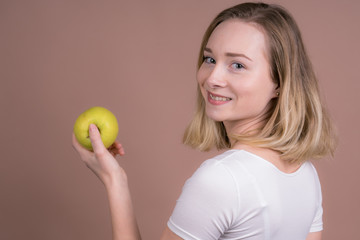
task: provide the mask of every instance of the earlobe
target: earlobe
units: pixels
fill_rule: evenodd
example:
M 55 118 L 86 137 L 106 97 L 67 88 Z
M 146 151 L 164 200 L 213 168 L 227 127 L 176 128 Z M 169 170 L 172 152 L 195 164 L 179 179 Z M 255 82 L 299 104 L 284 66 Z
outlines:
M 280 95 L 280 84 L 279 82 L 275 89 L 275 97 L 279 97 Z

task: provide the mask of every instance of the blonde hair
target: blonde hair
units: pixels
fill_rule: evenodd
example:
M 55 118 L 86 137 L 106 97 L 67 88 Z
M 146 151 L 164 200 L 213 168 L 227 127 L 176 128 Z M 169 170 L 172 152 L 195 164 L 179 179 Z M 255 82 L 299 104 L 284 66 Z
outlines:
M 210 24 L 203 38 L 198 59 L 198 69 L 203 64 L 203 53 L 211 34 L 219 24 L 229 19 L 239 19 L 245 22 L 257 24 L 265 34 L 268 41 L 268 54 L 272 80 L 277 83 L 280 94 L 278 98 L 272 100 L 272 106 L 266 116 L 266 122 L 262 128 L 255 132 L 228 136 L 223 123 L 215 121 L 206 116 L 205 103 L 198 86 L 197 95 L 197 112 L 185 132 L 183 142 L 195 148 L 206 151 L 214 147 L 218 149 L 231 148 L 230 137 L 245 144 L 272 149 L 281 153 L 281 158 L 293 162 L 300 162 L 310 159 L 320 158 L 329 154 L 333 155 L 336 145 L 336 138 L 332 124 L 328 114 L 320 97 L 317 80 L 304 46 L 298 26 L 290 14 L 283 8 L 277 5 L 270 5 L 262 3 L 243 3 L 222 11 Z

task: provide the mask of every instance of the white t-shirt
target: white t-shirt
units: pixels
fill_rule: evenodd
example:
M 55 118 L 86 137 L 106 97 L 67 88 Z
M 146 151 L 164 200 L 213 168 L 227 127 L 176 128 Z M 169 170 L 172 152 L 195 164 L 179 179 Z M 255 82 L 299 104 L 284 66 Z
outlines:
M 222 239 L 271 240 L 304 240 L 309 232 L 322 231 L 322 200 L 320 182 L 314 166 L 309 162 L 305 162 L 296 172 L 288 174 L 282 172 L 271 163 L 253 154 L 243 150 L 230 150 L 204 162 L 191 178 L 187 180 L 173 212 L 168 222 L 168 227 L 176 234 L 186 240 L 190 239 L 203 240 Z

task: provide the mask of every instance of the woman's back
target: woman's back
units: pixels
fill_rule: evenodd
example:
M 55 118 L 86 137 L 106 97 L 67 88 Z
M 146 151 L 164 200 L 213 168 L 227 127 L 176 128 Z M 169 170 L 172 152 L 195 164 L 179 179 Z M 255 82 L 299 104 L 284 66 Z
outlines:
M 186 183 L 172 215 L 168 223 L 169 228 L 184 239 L 255 239 L 290 240 L 305 239 L 308 233 L 322 230 L 322 215 L 320 183 L 315 169 L 310 162 L 306 162 L 295 172 L 289 174 L 282 172 L 269 162 L 255 155 L 243 150 L 231 150 L 205 162 Z

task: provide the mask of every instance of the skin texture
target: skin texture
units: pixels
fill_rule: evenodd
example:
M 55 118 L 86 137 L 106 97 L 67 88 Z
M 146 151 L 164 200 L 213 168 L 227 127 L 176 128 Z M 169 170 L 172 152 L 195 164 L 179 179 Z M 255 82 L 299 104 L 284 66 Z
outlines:
M 86 165 L 90 169 L 94 172 L 105 186 L 107 191 L 108 198 L 111 214 L 113 230 L 113 239 L 116 240 L 124 239 L 129 240 L 137 240 L 141 239 L 140 233 L 136 221 L 133 208 L 127 180 L 126 174 L 114 157 L 117 155 L 123 156 L 125 153 L 124 149 L 120 143 L 116 141 L 109 149 L 105 148 L 101 140 L 97 127 L 94 125 L 90 125 L 89 134 L 90 132 L 90 138 L 94 147 L 94 152 L 91 152 L 80 145 L 73 134 L 72 139 L 74 149 L 77 151 L 81 159 Z M 161 240 L 181 240 L 181 238 L 175 234 L 167 227 L 166 227 L 162 235 Z M 306 240 L 321 240 L 321 232 L 310 233 Z
M 273 98 L 277 98 L 278 86 L 271 78 L 266 43 L 266 38 L 262 31 L 254 23 L 245 23 L 238 19 L 231 19 L 220 24 L 211 35 L 204 51 L 204 61 L 197 73 L 197 79 L 206 104 L 206 115 L 214 120 L 223 122 L 228 133 L 244 134 L 248 131 L 253 130 L 261 126 L 264 122 L 265 116 L 270 107 L 270 102 Z M 246 150 L 260 156 L 274 164 L 279 170 L 289 173 L 296 171 L 301 165 L 291 164 L 281 160 L 278 153 L 269 149 L 257 148 L 232 141 L 233 148 Z M 223 97 L 220 101 L 209 98 L 209 94 Z
M 271 99 L 276 98 L 277 86 L 270 78 L 269 65 L 267 61 L 266 40 L 262 32 L 255 25 L 235 20 L 229 20 L 220 24 L 214 31 L 210 38 L 206 48 L 204 61 L 197 74 L 197 79 L 206 103 L 206 111 L 209 117 L 218 121 L 223 121 L 228 133 L 240 133 L 257 128 L 263 124 L 264 116 L 268 109 Z M 90 139 L 94 148 L 94 152 L 90 152 L 81 146 L 73 135 L 73 145 L 83 161 L 99 178 L 104 184 L 107 191 L 112 218 L 113 234 L 113 240 L 128 239 L 141 239 L 135 218 L 126 174 L 116 160 L 115 155 L 125 155 L 124 149 L 119 142 L 116 142 L 107 150 L 101 141 L 100 135 L 95 125 L 90 125 Z M 271 162 L 281 170 L 285 172 L 295 171 L 299 166 L 288 165 L 280 159 L 278 153 L 269 149 L 262 149 L 234 143 L 234 148 L 244 149 L 258 155 Z M 182 239 L 166 227 L 161 238 L 163 240 L 178 240 Z M 308 234 L 307 240 L 321 240 L 321 232 Z M 212 99 L 208 93 L 213 93 Z
M 116 154 L 121 156 L 125 154 L 124 150 L 121 144 L 117 141 L 107 150 L 101 140 L 101 137 L 97 127 L 93 124 L 91 124 L 89 130 L 89 135 L 93 148 L 93 152 L 90 151 L 81 146 L 77 141 L 73 133 L 73 148 L 79 153 L 81 159 L 94 173 L 101 181 L 105 186 L 107 192 L 111 215 L 113 235 L 113 240 L 127 239 L 125 240 L 141 239 L 134 212 L 128 185 L 127 177 L 125 172 L 115 159 Z
M 320 232 L 309 233 L 306 239 L 307 240 L 321 240 L 322 238 L 322 231 Z
M 210 37 L 204 53 L 205 58 L 203 63 L 198 72 L 197 77 L 202 94 L 206 102 L 206 112 L 209 117 L 217 121 L 223 121 L 228 133 L 232 132 L 241 133 L 257 126 L 262 122 L 264 114 L 268 109 L 268 105 L 270 100 L 277 97 L 276 93 L 277 85 L 270 77 L 270 72 L 266 54 L 266 42 L 264 34 L 255 25 L 242 22 L 239 20 L 236 19 L 223 22 L 216 28 Z M 226 97 L 232 99 L 220 105 L 212 104 L 208 99 L 208 92 Z

